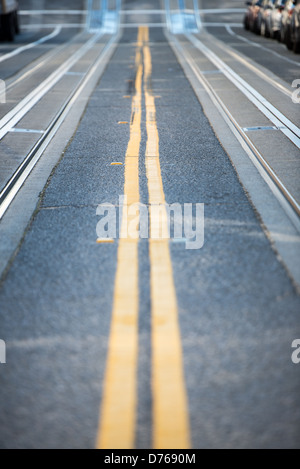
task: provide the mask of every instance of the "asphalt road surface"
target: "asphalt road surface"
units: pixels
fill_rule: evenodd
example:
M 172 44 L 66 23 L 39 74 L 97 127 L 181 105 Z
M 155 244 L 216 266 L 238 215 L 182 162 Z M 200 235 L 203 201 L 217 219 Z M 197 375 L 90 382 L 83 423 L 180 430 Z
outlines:
M 39 157 L 10 201 L 1 201 L 0 242 L 0 339 L 6 343 L 6 364 L 0 364 L 0 448 L 34 449 L 121 448 L 192 449 L 213 448 L 300 448 L 300 365 L 292 362 L 292 342 L 300 338 L 299 205 L 299 104 L 292 103 L 292 81 L 299 78 L 300 59 L 281 44 L 242 31 L 243 12 L 201 13 L 202 32 L 167 33 L 164 6 L 159 0 L 123 1 L 119 28 L 114 31 L 86 30 L 85 2 L 20 1 L 23 30 L 15 44 L 0 44 L 0 77 L 7 84 L 6 103 L 0 105 L 0 182 L 2 194 L 34 146 Z M 116 231 L 122 231 L 127 208 L 119 197 L 126 195 L 128 204 L 141 203 L 149 211 L 149 224 L 160 221 L 150 207 L 163 206 L 160 220 L 165 227 L 165 204 L 194 204 L 191 223 L 201 238 L 201 216 L 196 217 L 196 204 L 204 204 L 204 242 L 195 249 L 186 249 L 186 234 L 180 239 L 104 239 L 97 227 L 100 220 L 99 204 L 123 217 Z M 243 1 L 201 1 L 200 9 L 244 8 Z M 127 217 L 135 233 L 138 220 L 135 214 Z M 275 183 L 268 168 L 275 172 L 282 189 Z M 47 15 L 45 9 L 59 9 L 63 12 Z M 24 10 L 43 10 L 34 14 L 24 14 Z M 14 51 L 18 52 L 2 61 L 1 57 Z M 41 39 L 42 43 L 18 50 Z M 39 141 L 45 134 L 51 141 Z

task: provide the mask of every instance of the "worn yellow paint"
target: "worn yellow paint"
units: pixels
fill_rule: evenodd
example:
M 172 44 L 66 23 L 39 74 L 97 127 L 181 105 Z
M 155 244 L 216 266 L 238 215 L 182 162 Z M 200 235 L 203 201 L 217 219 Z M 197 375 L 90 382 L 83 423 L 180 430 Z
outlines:
M 147 129 L 146 168 L 148 183 L 150 210 L 151 234 L 161 227 L 162 232 L 167 230 L 167 215 L 159 155 L 159 138 L 156 120 L 155 99 L 151 93 L 150 84 L 152 69 L 152 62 L 149 44 L 149 27 L 139 27 L 135 60 L 136 69 L 135 94 L 132 100 L 132 117 L 130 125 L 130 136 L 125 159 L 125 176 L 124 193 L 127 198 L 127 206 L 123 206 L 123 216 L 118 253 L 118 263 L 115 284 L 114 301 L 106 372 L 104 382 L 103 397 L 97 447 L 104 449 L 130 449 L 134 448 L 137 404 L 138 309 L 139 297 L 138 288 L 138 238 L 132 239 L 127 237 L 128 206 L 139 202 L 139 155 L 141 139 L 142 97 L 143 71 L 144 77 Z M 153 418 L 154 426 L 153 439 L 155 449 L 185 449 L 190 447 L 190 438 L 187 399 L 184 378 L 182 351 L 175 286 L 168 239 L 150 239 L 150 246 L 152 317 L 152 352 Z M 162 207 L 159 214 L 152 208 L 158 205 Z
M 121 125 L 129 124 L 129 122 L 127 121 L 119 121 L 118 124 Z
M 149 85 L 152 72 L 152 61 L 150 47 L 146 42 L 143 49 L 144 57 L 144 71 L 147 131 L 148 138 L 146 152 L 146 168 L 148 183 L 151 231 L 150 248 L 151 282 L 152 317 L 152 356 L 153 420 L 154 424 L 153 437 L 154 449 L 186 449 L 191 447 L 190 436 L 188 407 L 183 368 L 183 358 L 179 324 L 176 294 L 173 277 L 173 272 L 168 239 L 152 239 L 152 235 L 160 227 L 161 233 L 168 232 L 166 204 L 161 173 L 159 153 L 159 137 L 156 119 L 155 99 Z M 154 210 L 160 204 L 160 211 Z
M 98 238 L 96 242 L 98 243 L 96 244 L 110 244 L 114 243 L 114 239 L 108 238 Z
M 117 269 L 115 284 L 114 300 L 106 372 L 104 381 L 103 396 L 97 445 L 98 449 L 130 449 L 134 448 L 137 404 L 137 367 L 138 345 L 138 305 L 139 301 L 138 286 L 138 239 L 129 239 L 126 232 L 127 228 L 126 220 L 130 223 L 127 211 L 128 207 L 124 206 L 118 254 Z M 132 100 L 132 118 L 130 126 L 130 136 L 125 159 L 125 176 L 124 193 L 127 198 L 127 205 L 139 202 L 139 158 L 130 158 L 134 155 L 139 156 L 141 137 L 142 98 L 142 90 L 143 68 L 141 50 L 142 44 L 139 42 L 136 53 L 136 62 L 137 70 L 135 84 L 135 95 Z M 139 39 L 142 34 L 139 29 Z

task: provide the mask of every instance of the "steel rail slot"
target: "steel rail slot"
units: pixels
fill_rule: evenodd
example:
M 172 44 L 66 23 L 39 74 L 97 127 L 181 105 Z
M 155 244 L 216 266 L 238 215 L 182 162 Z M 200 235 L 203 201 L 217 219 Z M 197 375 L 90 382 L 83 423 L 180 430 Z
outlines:
M 12 89 L 25 79 L 27 78 L 38 70 L 47 65 L 56 57 L 61 54 L 70 46 L 75 43 L 76 39 L 77 40 L 86 33 L 80 33 L 80 34 L 73 36 L 70 40 L 58 47 L 57 45 L 53 45 L 53 48 L 49 51 L 48 51 L 36 60 L 37 63 L 34 66 L 27 70 L 28 66 L 24 68 L 26 71 L 22 73 L 22 70 L 16 74 L 14 78 L 7 80 L 6 93 Z
M 65 74 L 67 72 L 87 53 L 103 34 L 104 33 L 98 33 L 88 41 L 68 59 L 66 63 L 62 65 L 19 103 L 0 120 L 0 140 L 32 109 L 46 94 L 51 89 L 55 86 Z
M 214 38 L 216 45 L 225 52 L 230 55 L 258 76 L 278 90 L 283 94 L 292 99 L 293 92 L 286 87 L 279 83 L 274 79 L 268 76 L 268 75 L 258 68 L 254 61 L 247 57 L 247 58 L 242 57 L 238 52 L 234 50 L 229 46 Z
M 202 74 L 191 55 L 186 49 L 184 50 L 182 46 L 176 38 L 167 34 L 169 41 L 177 56 L 180 56 L 183 62 L 187 62 L 195 77 L 203 86 L 218 109 L 227 119 L 235 131 L 234 133 L 239 136 L 239 139 L 244 149 L 246 149 L 248 154 L 253 162 L 279 202 L 299 232 L 300 230 L 300 223 L 299 219 L 300 213 L 300 205 L 282 182 L 268 163 L 260 153 L 234 118 L 224 103 L 210 84 Z
M 190 34 L 185 34 L 185 37 L 199 50 L 235 85 L 269 120 L 275 124 L 277 128 L 289 138 L 296 147 L 300 149 L 300 129 L 294 124 L 267 100 L 227 65 L 213 52 L 199 40 Z
M 119 35 L 115 35 L 110 40 L 94 63 L 90 67 L 86 74 L 80 81 L 76 87 L 72 92 L 49 125 L 48 127 L 41 137 L 31 150 L 8 182 L 0 193 L 0 220 L 2 219 L 7 209 L 22 185 L 30 173 L 32 169 L 28 170 L 25 177 L 20 181 L 26 170 L 45 142 L 49 140 L 44 148 L 48 145 L 59 128 L 76 100 L 109 51 L 112 45 L 116 42 Z M 41 155 L 40 155 L 32 167 L 36 164 Z
M 235 27 L 241 27 L 241 25 L 234 26 L 236 25 L 233 24 L 222 24 L 221 26 L 225 27 L 228 33 L 232 36 L 239 39 L 241 41 L 251 45 L 251 46 L 264 50 L 268 53 L 270 53 L 275 56 L 283 60 L 299 67 L 300 63 L 293 60 L 283 55 L 281 55 L 277 52 L 268 47 L 265 47 L 261 44 L 251 40 L 238 34 L 234 32 L 232 28 Z M 281 44 L 283 50 L 286 50 L 286 47 Z

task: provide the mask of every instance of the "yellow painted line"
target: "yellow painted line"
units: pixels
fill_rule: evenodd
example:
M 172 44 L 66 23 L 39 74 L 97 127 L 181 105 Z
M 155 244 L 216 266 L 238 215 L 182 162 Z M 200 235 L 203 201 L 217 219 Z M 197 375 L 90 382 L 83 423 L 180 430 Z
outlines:
M 125 95 L 127 96 L 123 96 L 123 99 L 129 99 L 132 97 L 129 95 Z
M 151 290 L 152 308 L 152 361 L 153 415 L 154 428 L 153 433 L 153 443 L 155 449 L 187 449 L 191 447 L 190 437 L 188 405 L 183 368 L 183 357 L 179 324 L 177 302 L 173 276 L 173 272 L 168 239 L 150 239 Z M 149 84 L 152 72 L 152 60 L 149 46 L 146 42 L 143 49 L 144 57 L 144 73 L 147 127 L 146 169 L 147 173 L 150 209 L 151 237 L 160 226 L 163 233 L 167 228 L 167 211 L 163 205 L 159 213 L 154 211 L 155 206 L 166 203 L 163 186 L 159 155 L 159 137 L 156 119 L 155 99 L 149 88 Z
M 118 253 L 117 270 L 115 282 L 114 300 L 108 353 L 98 436 L 97 441 L 97 449 L 134 449 L 137 405 L 137 367 L 138 345 L 138 309 L 139 303 L 138 280 L 138 239 L 128 239 L 126 231 L 127 206 L 123 206 L 123 218 Z M 139 202 L 139 158 L 132 159 L 129 155 L 139 155 L 141 139 L 142 93 L 143 66 L 141 57 L 141 31 L 139 31 L 138 45 L 136 53 L 137 71 L 135 85 L 136 92 L 132 102 L 132 120 L 130 126 L 130 136 L 125 161 L 125 176 L 124 193 L 127 198 L 128 205 Z
M 112 161 L 111 166 L 121 166 L 124 164 L 121 162 L 113 162 Z
M 96 242 L 98 243 L 96 244 L 110 244 L 114 243 L 114 239 L 108 238 L 98 238 Z
M 118 124 L 120 125 L 129 124 L 129 122 L 127 121 L 119 121 Z

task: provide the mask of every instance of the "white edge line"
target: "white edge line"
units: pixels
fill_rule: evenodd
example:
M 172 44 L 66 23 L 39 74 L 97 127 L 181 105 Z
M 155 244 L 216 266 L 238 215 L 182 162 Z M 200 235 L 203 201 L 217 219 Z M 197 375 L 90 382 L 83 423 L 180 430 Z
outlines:
M 203 26 L 206 27 L 222 27 L 226 26 L 235 27 L 243 27 L 243 24 L 241 23 L 225 23 L 209 22 L 203 22 Z
M 124 23 L 126 24 L 121 24 L 119 25 L 123 28 L 135 28 L 140 26 L 141 27 L 147 26 L 151 28 L 151 27 L 153 28 L 157 27 L 157 28 L 161 27 L 165 27 L 167 23 L 144 23 L 146 24 L 140 23 Z
M 27 16 L 46 15 L 87 15 L 89 11 L 85 10 L 20 10 L 19 13 L 22 16 Z
M 162 14 L 160 15 L 165 15 L 165 10 L 158 10 L 152 9 L 154 10 L 122 10 L 121 9 L 120 14 L 125 15 L 143 15 L 148 14 L 153 15 L 157 15 Z
M 28 30 L 39 29 L 52 29 L 58 26 L 56 25 L 58 24 L 51 23 L 53 24 L 32 24 L 22 25 L 21 27 L 24 31 L 24 29 Z M 65 23 L 58 25 L 62 28 L 81 28 L 86 24 L 82 23 Z
M 247 10 L 245 8 L 241 9 L 237 8 L 232 8 L 234 9 L 201 9 L 198 11 L 202 14 L 219 14 L 236 13 L 245 13 Z
M 90 10 L 19 10 L 19 14 L 23 16 L 40 15 L 88 15 Z M 154 14 L 160 14 L 165 15 L 165 10 L 149 10 L 143 9 L 145 10 L 121 10 L 119 14 L 128 15 L 133 15 Z

